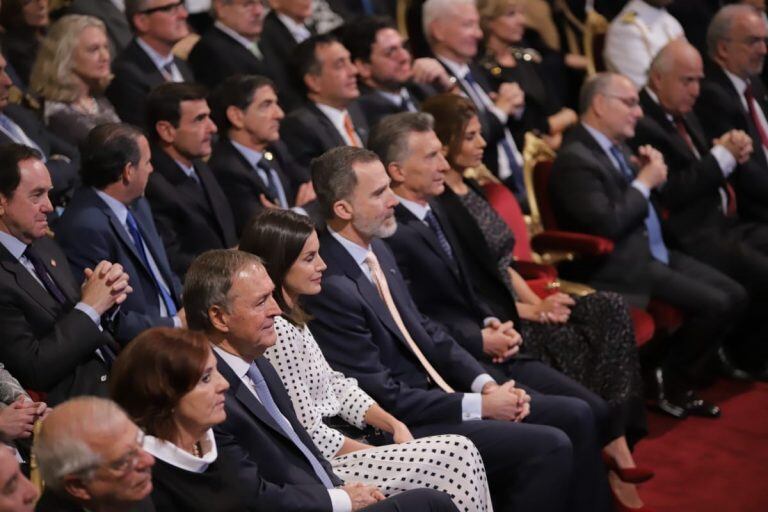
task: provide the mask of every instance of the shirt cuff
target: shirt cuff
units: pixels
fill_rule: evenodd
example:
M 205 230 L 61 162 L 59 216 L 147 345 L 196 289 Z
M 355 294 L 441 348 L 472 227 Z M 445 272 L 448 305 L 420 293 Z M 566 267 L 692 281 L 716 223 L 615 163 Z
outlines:
M 87 315 L 96 325 L 100 325 L 101 320 L 99 315 L 94 308 L 89 305 L 82 302 L 78 302 L 74 308 L 81 311 Z
M 638 180 L 636 178 L 631 184 L 631 186 L 637 190 L 647 199 L 650 197 L 650 189 L 644 184 Z
M 499 108 L 494 105 L 490 105 L 488 108 L 501 123 L 505 125 L 508 122 L 509 116 L 508 114 Z
M 483 327 L 488 327 L 491 323 L 495 321 L 496 322 L 502 323 L 499 318 L 498 318 L 494 316 L 490 316 L 483 319 Z
M 479 375 L 475 378 L 471 384 L 470 388 L 473 393 L 481 393 L 484 386 L 489 382 L 496 382 L 489 374 L 485 373 Z
M 482 395 L 478 393 L 464 393 L 462 400 L 462 421 L 470 421 L 482 419 Z
M 183 327 L 182 322 L 179 316 L 176 315 L 172 317 L 174 326 L 176 328 L 181 328 Z
M 333 512 L 352 512 L 352 504 L 351 499 L 349 495 L 345 490 L 341 489 L 329 489 L 328 492 L 331 500 Z
M 735 157 L 723 145 L 714 145 L 710 151 L 716 160 L 720 168 L 724 178 L 728 178 L 735 168 L 737 164 Z

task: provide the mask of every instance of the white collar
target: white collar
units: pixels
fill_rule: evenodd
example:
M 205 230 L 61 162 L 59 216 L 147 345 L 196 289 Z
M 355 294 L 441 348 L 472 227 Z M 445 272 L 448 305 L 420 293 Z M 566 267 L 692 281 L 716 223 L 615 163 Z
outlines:
M 344 248 L 353 258 L 358 265 L 362 265 L 365 261 L 366 256 L 372 249 L 370 245 L 367 247 L 363 247 L 349 240 L 338 233 L 328 226 L 328 231 Z
M 665 115 L 668 120 L 674 123 L 674 117 L 663 108 L 657 94 L 649 87 L 645 85 L 644 90 L 646 93 L 652 100 L 655 103 L 661 108 Z
M 409 211 L 420 220 L 423 221 L 425 220 L 427 213 L 431 211 L 429 204 L 423 205 L 418 203 L 411 200 L 406 199 L 396 194 L 400 203 Z
M 171 465 L 181 469 L 195 473 L 202 473 L 206 471 L 209 465 L 217 459 L 217 448 L 212 428 L 209 429 L 201 443 L 201 448 L 204 454 L 202 457 L 197 457 L 187 452 L 170 442 L 148 435 L 144 439 L 144 449 L 155 457 Z
M 10 252 L 12 256 L 18 260 L 20 260 L 28 245 L 18 239 L 14 236 L 4 231 L 0 231 L 0 243 Z
M 343 129 L 344 125 L 344 116 L 348 114 L 348 110 L 344 109 L 341 110 L 331 106 L 324 104 L 315 102 L 314 104 L 324 113 L 331 121 L 334 125 Z
M 285 25 L 296 41 L 300 43 L 310 37 L 311 33 L 304 23 L 298 23 L 288 16 L 279 12 L 275 11 L 276 15 L 281 22 Z
M 163 70 L 166 65 L 174 63 L 174 56 L 172 51 L 164 56 L 160 54 L 153 48 L 139 37 L 136 37 L 137 44 L 142 48 L 152 61 L 158 70 Z
M 730 80 L 740 95 L 743 95 L 747 87 L 748 83 L 747 81 L 737 76 L 724 68 L 721 67 L 726 75 Z
M 452 74 L 458 78 L 463 80 L 466 75 L 470 70 L 468 64 L 464 63 L 460 63 L 447 58 L 442 56 L 437 56 L 438 60 L 440 60 L 449 70 Z
M 118 200 L 101 190 L 94 188 L 95 193 L 102 199 L 117 217 L 120 222 L 124 225 L 126 225 L 128 212 L 127 206 Z
M 243 379 L 247 374 L 251 364 L 240 357 L 225 350 L 216 345 L 212 345 L 213 349 L 235 373 L 239 379 Z
M 382 89 L 376 89 L 376 92 L 398 107 L 402 104 L 403 100 L 407 100 L 410 99 L 410 95 L 405 87 L 402 87 L 398 93 L 394 93 L 386 91 Z
M 250 40 L 246 38 L 228 26 L 223 23 L 219 20 L 214 21 L 214 26 L 221 31 L 232 38 L 243 46 L 250 51 L 254 44 L 258 39 L 254 40 Z

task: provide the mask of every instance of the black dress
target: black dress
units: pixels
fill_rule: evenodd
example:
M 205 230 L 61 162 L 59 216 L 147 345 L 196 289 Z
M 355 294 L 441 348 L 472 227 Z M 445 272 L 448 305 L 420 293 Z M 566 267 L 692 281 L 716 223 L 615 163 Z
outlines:
M 236 463 L 219 453 L 215 461 L 210 464 L 204 472 L 197 473 L 177 467 L 157 458 L 152 470 L 154 487 L 151 495 L 157 512 L 241 512 L 247 510 L 243 488 L 238 481 L 238 468 Z
M 517 327 L 523 338 L 522 352 L 536 358 L 579 382 L 605 399 L 613 411 L 608 439 L 631 433 L 633 439 L 645 434 L 645 421 L 641 398 L 641 380 L 633 327 L 626 303 L 620 295 L 610 292 L 596 292 L 576 299 L 568 322 L 564 324 L 546 324 L 521 319 Z M 476 254 L 487 250 L 497 264 L 497 270 L 512 298 L 515 293 L 506 267 L 514 265 L 511 255 L 515 241 L 511 231 L 483 196 L 475 182 L 468 182 L 469 192 L 463 196 L 456 194 L 447 186 L 442 198 L 444 206 L 448 198 L 451 208 L 451 224 L 457 232 L 464 254 Z M 461 232 L 471 226 L 480 230 L 485 245 L 471 244 L 470 240 L 478 240 Z M 472 220 L 459 223 L 454 221 L 457 215 L 463 215 Z M 486 298 L 485 289 L 476 286 L 476 293 Z M 473 257 L 468 259 L 468 272 L 472 273 Z M 475 285 L 481 280 L 471 279 Z

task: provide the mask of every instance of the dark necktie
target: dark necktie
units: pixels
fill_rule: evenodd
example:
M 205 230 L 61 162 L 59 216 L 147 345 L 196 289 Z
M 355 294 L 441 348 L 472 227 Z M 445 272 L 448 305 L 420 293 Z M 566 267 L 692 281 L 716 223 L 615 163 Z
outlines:
M 27 247 L 23 254 L 31 263 L 39 280 L 42 282 L 45 288 L 55 300 L 61 304 L 68 302 L 64 294 L 57 284 L 52 279 L 42 261 L 30 245 Z
M 274 203 L 284 208 L 288 207 L 283 203 L 280 192 L 280 188 L 273 174 L 273 170 L 266 159 L 263 156 L 256 165 L 260 169 L 265 173 L 267 180 L 264 184 L 267 188 L 268 194 Z
M 673 119 L 674 124 L 678 132 L 684 140 L 691 151 L 696 157 L 698 159 L 700 158 L 700 154 L 693 141 L 688 131 L 682 116 L 675 116 Z
M 280 411 L 275 402 L 267 385 L 263 376 L 255 362 L 251 364 L 247 374 L 253 383 L 258 397 L 261 403 L 268 413 L 281 429 L 284 434 L 289 438 L 302 453 L 308 461 L 322 484 L 328 489 L 333 489 L 334 487 L 332 480 L 318 458 L 314 454 L 301 440 L 292 427 L 290 423 Z
M 414 104 L 410 97 L 406 92 L 401 95 L 401 100 L 400 107 L 401 111 L 406 112 L 417 112 L 419 111 Z
M 143 262 L 151 275 L 157 291 L 161 297 L 165 305 L 168 316 L 173 318 L 177 313 L 177 309 L 175 303 L 168 290 L 162 285 L 160 277 L 156 274 L 151 265 L 147 253 L 147 248 L 140 231 L 135 218 L 129 209 L 127 213 L 126 223 L 130 234 L 133 240 L 135 246 Z
M 666 264 L 670 263 L 668 250 L 663 240 L 661 227 L 659 219 L 654 207 L 648 199 L 648 214 L 645 220 L 646 227 L 648 234 L 650 252 L 654 258 Z M 634 174 L 620 148 L 614 145 L 609 150 L 618 163 L 621 171 L 627 183 L 631 183 L 634 178 Z
M 427 210 L 425 220 L 427 224 L 436 237 L 443 251 L 452 261 L 454 257 L 451 246 L 439 222 L 434 214 L 431 210 Z
M 174 82 L 174 75 L 173 70 L 174 62 L 170 61 L 161 67 L 161 72 L 166 82 Z
M 758 114 L 755 100 L 751 85 L 748 81 L 744 94 L 748 108 L 749 113 L 751 118 L 760 138 L 762 144 L 764 148 L 768 148 L 768 136 Z

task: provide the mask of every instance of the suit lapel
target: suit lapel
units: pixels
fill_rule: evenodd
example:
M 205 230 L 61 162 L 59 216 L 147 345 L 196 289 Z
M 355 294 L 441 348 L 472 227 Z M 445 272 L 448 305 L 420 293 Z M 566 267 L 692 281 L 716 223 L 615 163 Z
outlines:
M 66 261 L 61 261 L 56 259 L 37 242 L 33 242 L 34 247 L 37 251 L 49 275 L 65 296 L 68 302 L 75 304 L 79 298 L 79 291 L 72 287 L 71 276 L 66 275 L 70 270 Z
M 456 277 L 458 277 L 455 262 L 450 259 L 440 245 L 434 232 L 411 212 L 400 203 L 395 208 L 397 220 L 415 231 L 427 244 L 440 259 L 449 267 Z
M 318 122 L 325 128 L 317 132 L 326 139 L 326 146 L 330 147 L 343 146 L 347 145 L 343 138 L 331 121 L 314 103 L 310 103 L 308 106 L 309 111 L 316 117 Z M 322 135 L 327 133 L 327 136 Z
M 59 313 L 60 305 L 41 284 L 35 280 L 27 269 L 0 243 L 0 265 L 10 274 L 14 276 L 15 281 L 19 288 L 29 295 L 31 299 L 38 303 L 43 310 L 49 313 L 52 317 L 56 317 Z
M 228 247 L 236 243 L 236 236 L 233 227 L 233 220 L 230 213 L 228 219 L 223 218 L 228 214 L 223 209 L 229 208 L 226 199 L 219 189 L 211 170 L 205 163 L 199 161 L 195 163 L 195 168 L 203 186 L 204 192 L 208 200 L 210 207 L 219 229 L 224 245 Z

